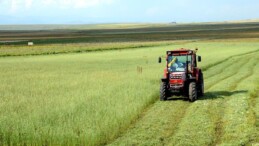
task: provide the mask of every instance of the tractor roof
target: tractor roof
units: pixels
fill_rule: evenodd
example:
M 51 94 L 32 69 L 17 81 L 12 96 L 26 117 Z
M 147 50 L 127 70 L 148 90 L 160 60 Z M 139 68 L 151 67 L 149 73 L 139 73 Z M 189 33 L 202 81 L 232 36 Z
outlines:
M 173 54 L 183 54 L 181 55 L 187 54 L 185 55 L 190 54 L 196 54 L 196 53 L 198 49 L 193 50 L 189 49 L 181 48 L 179 49 L 168 51 L 167 52 L 168 55 Z

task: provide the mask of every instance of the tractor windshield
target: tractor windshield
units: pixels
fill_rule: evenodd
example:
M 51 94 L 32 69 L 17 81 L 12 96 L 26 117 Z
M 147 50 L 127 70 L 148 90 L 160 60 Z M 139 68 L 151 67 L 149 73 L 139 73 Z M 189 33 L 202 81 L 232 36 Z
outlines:
M 168 56 L 168 65 L 167 65 L 169 73 L 170 72 L 184 72 L 186 68 L 186 66 L 187 56 L 185 55 L 181 55 L 183 56 Z M 191 62 L 192 57 L 190 56 L 192 55 L 188 55 L 188 62 Z

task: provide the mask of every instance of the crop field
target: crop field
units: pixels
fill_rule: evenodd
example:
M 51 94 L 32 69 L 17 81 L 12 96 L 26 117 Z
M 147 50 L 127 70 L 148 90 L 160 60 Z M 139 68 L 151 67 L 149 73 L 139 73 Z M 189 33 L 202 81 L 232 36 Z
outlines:
M 0 145 L 130 145 L 200 145 L 259 145 L 259 139 L 259 44 L 259 38 L 257 30 L 249 32 L 244 30 L 254 28 L 259 25 L 237 25 L 247 28 L 241 31 L 228 32 L 228 38 L 201 39 L 193 36 L 191 31 L 185 39 L 174 39 L 170 40 L 162 39 L 155 41 L 155 37 L 150 40 L 131 41 L 126 35 L 124 41 L 84 42 L 77 43 L 67 42 L 54 42 L 50 39 L 41 44 L 29 47 L 22 44 L 1 44 L 0 52 Z M 157 57 L 165 55 L 165 51 L 178 48 L 199 48 L 198 54 L 202 56 L 202 62 L 198 64 L 203 70 L 205 82 L 205 96 L 192 103 L 188 102 L 182 97 L 173 97 L 168 101 L 159 101 L 159 93 L 160 81 L 165 65 L 165 60 L 161 65 L 157 63 Z M 217 36 L 221 36 L 217 28 L 221 25 L 215 25 L 216 31 L 210 32 Z M 157 26 L 145 29 L 157 30 L 161 28 Z M 251 34 L 240 37 L 230 37 L 240 34 Z M 212 30 L 213 26 L 206 26 Z

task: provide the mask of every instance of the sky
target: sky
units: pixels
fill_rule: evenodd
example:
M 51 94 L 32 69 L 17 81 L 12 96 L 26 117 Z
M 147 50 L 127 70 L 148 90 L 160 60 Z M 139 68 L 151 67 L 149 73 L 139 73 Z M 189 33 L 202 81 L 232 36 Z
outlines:
M 185 22 L 213 22 L 235 20 L 254 19 L 259 18 L 259 0 L 0 0 L 0 24 L 82 24 L 105 23 L 150 23 Z

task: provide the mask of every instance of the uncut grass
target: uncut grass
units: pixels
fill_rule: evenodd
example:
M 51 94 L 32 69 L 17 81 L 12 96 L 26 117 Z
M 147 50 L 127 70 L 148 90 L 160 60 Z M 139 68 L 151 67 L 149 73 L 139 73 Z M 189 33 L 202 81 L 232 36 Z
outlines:
M 167 49 L 178 48 L 183 45 L 170 45 L 163 48 L 157 47 L 134 50 L 115 51 L 75 54 L 43 56 L 23 57 L 16 57 L 0 58 L 1 77 L 0 94 L 1 95 L 0 110 L 1 115 L 0 122 L 0 134 L 1 144 L 35 144 L 39 145 L 46 144 L 71 144 L 94 145 L 104 144 L 119 136 L 123 132 L 134 122 L 147 106 L 154 102 L 158 98 L 159 82 L 164 65 L 157 65 L 157 56 L 164 54 Z M 257 49 L 256 44 L 249 44 L 250 47 L 246 50 L 239 48 L 248 47 L 248 44 L 237 42 L 236 46 L 232 47 L 225 44 L 233 53 L 226 54 L 222 44 L 214 42 L 214 46 L 207 42 L 185 44 L 183 47 L 195 48 L 197 46 L 202 46 L 199 53 L 203 55 L 203 60 L 207 60 L 200 65 L 205 66 L 226 58 L 232 55 L 240 54 Z M 141 66 L 143 70 L 142 74 L 137 72 L 137 66 Z M 214 56 L 209 54 L 214 52 Z
M 139 42 L 127 42 L 119 43 L 121 42 L 105 43 L 85 43 L 69 44 L 43 45 L 28 46 L 24 45 L 15 46 L 5 45 L 0 45 L 0 57 L 3 56 L 16 56 L 35 55 L 39 55 L 56 54 L 73 53 L 88 52 L 95 51 L 116 50 L 131 49 L 136 48 L 149 47 L 160 46 L 162 47 L 167 45 L 178 44 L 183 44 L 191 41 L 167 41 L 147 42 L 143 42 L 137 41 Z
M 39 58 L 35 57 L 27 59 L 23 58 L 12 59 L 11 64 L 16 68 L 8 69 L 10 61 L 1 65 L 2 70 L 1 79 L 2 84 L 1 89 L 1 115 L 5 115 L 1 119 L 1 133 L 4 144 L 15 144 L 23 142 L 27 144 L 75 144 L 77 143 L 91 145 L 104 142 L 113 137 L 116 133 L 124 128 L 124 125 L 128 125 L 135 116 L 139 114 L 144 107 L 154 100 L 151 89 L 150 83 L 155 81 L 150 80 L 148 74 L 153 74 L 143 66 L 144 71 L 143 74 L 137 74 L 135 64 L 146 64 L 143 60 L 136 59 L 136 62 L 131 62 L 119 57 L 117 59 L 105 58 L 105 63 L 102 55 L 99 61 L 95 60 L 95 64 L 92 66 L 87 64 L 94 58 L 89 55 L 81 56 L 79 60 L 77 55 L 73 56 L 59 56 Z M 20 63 L 20 59 L 27 60 Z M 83 57 L 90 57 L 90 59 L 86 59 Z M 8 78 L 11 74 L 12 78 Z

